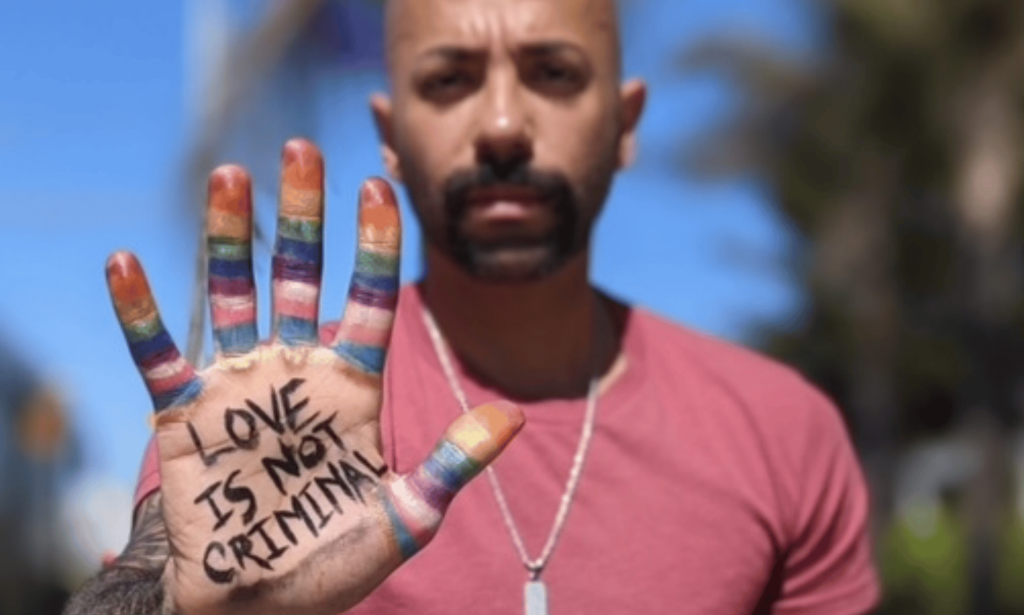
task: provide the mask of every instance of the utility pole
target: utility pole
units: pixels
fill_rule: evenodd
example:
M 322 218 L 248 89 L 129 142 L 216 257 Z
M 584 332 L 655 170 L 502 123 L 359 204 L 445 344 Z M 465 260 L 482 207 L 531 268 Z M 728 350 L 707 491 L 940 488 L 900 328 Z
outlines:
M 271 74 L 326 0 L 291 0 L 268 3 L 252 31 L 232 35 L 230 8 L 225 0 L 190 0 L 186 4 L 187 34 L 186 49 L 189 56 L 190 110 L 196 127 L 184 168 L 184 196 L 195 209 L 198 241 L 196 248 L 194 286 L 192 290 L 191 313 L 185 357 L 196 367 L 202 366 L 206 311 L 206 269 L 205 210 L 203 190 L 208 173 L 216 166 L 236 127 L 234 119 L 246 106 L 259 84 Z

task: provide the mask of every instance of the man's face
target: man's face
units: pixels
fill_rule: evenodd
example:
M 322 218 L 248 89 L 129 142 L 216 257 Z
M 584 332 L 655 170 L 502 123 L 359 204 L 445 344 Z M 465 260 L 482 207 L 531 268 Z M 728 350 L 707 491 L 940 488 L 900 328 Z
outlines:
M 588 247 L 590 232 L 608 192 L 614 172 L 628 157 L 644 96 L 642 83 L 619 87 L 618 31 L 612 0 L 391 0 L 388 21 L 388 53 L 394 100 L 374 99 L 374 111 L 384 142 L 389 171 L 405 184 L 429 243 L 477 278 L 499 282 L 528 281 L 556 270 Z

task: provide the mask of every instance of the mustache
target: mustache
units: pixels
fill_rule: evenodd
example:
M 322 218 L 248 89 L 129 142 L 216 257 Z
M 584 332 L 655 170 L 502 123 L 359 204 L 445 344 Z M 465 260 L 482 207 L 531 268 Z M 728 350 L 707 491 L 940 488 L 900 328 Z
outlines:
M 585 235 L 580 232 L 582 228 L 577 194 L 567 176 L 561 173 L 536 169 L 527 164 L 500 165 L 485 160 L 478 166 L 457 171 L 450 176 L 443 185 L 444 239 L 449 254 L 468 271 L 493 279 L 501 279 L 500 268 L 492 270 L 494 256 L 503 251 L 530 248 L 542 252 L 544 256 L 534 264 L 532 272 L 514 274 L 510 280 L 519 276 L 523 279 L 539 277 L 559 266 L 585 244 Z M 530 189 L 543 200 L 555 219 L 554 226 L 544 237 L 518 235 L 513 232 L 500 239 L 476 240 L 464 231 L 463 225 L 468 216 L 470 204 L 469 196 L 474 190 L 500 187 Z
M 571 183 L 562 173 L 539 170 L 522 164 L 511 168 L 500 168 L 496 165 L 484 163 L 474 168 L 457 171 L 449 177 L 444 186 L 444 200 L 448 215 L 456 219 L 463 213 L 468 205 L 468 197 L 473 191 L 497 186 L 527 188 L 537 193 L 543 198 L 551 201 L 558 206 L 564 206 L 573 202 Z

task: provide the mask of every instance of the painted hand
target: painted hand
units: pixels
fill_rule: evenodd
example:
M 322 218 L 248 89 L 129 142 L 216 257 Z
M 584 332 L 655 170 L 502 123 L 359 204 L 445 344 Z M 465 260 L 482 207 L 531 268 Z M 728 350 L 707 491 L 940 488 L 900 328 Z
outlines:
M 429 459 L 410 475 L 398 476 L 384 465 L 380 436 L 381 380 L 397 300 L 400 235 L 399 214 L 392 191 L 384 180 L 368 180 L 360 193 L 358 253 L 344 316 L 335 338 L 325 346 L 318 341 L 318 309 L 322 262 L 323 161 L 315 145 L 298 139 L 285 145 L 272 285 L 272 335 L 268 341 L 258 341 L 251 249 L 251 181 L 243 169 L 229 166 L 214 171 L 209 184 L 208 223 L 211 312 L 217 354 L 212 365 L 198 374 L 182 357 L 163 326 L 142 269 L 133 255 L 119 252 L 108 260 L 107 275 L 113 301 L 133 358 L 153 399 L 162 478 L 163 514 L 172 551 L 164 579 L 169 600 L 181 615 L 286 613 L 301 615 L 333 615 L 357 603 L 432 538 L 453 495 L 502 450 L 524 423 L 521 411 L 503 402 L 481 406 L 452 424 Z

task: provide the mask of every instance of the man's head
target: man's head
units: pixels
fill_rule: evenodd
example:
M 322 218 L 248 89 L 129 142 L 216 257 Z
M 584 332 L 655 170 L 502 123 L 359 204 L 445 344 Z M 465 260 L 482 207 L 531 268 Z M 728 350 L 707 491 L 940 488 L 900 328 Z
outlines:
M 429 243 L 479 279 L 500 282 L 528 281 L 559 268 L 588 247 L 591 230 L 607 195 L 615 172 L 629 163 L 634 148 L 635 130 L 645 101 L 645 86 L 637 81 L 621 85 L 618 20 L 614 0 L 388 0 L 386 41 L 393 98 L 375 97 L 372 104 L 389 173 L 405 185 Z

